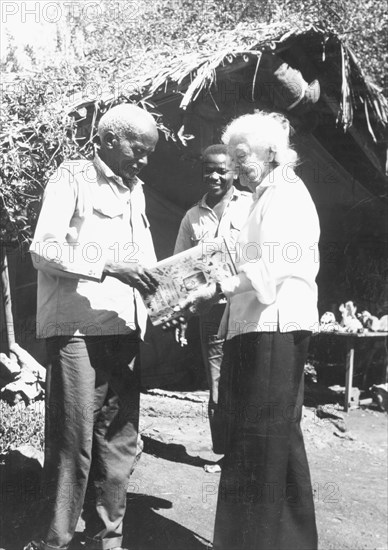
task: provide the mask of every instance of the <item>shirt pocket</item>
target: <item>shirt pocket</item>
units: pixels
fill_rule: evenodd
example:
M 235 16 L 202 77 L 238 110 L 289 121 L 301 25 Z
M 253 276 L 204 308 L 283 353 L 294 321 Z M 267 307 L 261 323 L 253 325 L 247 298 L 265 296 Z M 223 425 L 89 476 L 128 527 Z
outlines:
M 192 246 L 196 246 L 197 245 L 208 237 L 209 233 L 209 232 L 205 227 L 195 223 L 195 224 L 192 225 L 192 234 L 190 237 L 191 244 Z
M 112 219 L 124 215 L 125 209 L 122 203 L 108 203 L 104 204 L 99 202 L 93 203 L 93 212 L 97 217 L 102 218 L 107 218 Z
M 240 216 L 234 215 L 236 216 L 233 216 L 230 222 L 230 232 L 228 241 L 228 245 L 233 249 L 238 238 L 240 232 L 246 220 L 244 218 L 240 213 Z
M 129 205 L 127 199 L 129 198 L 129 194 L 118 197 L 109 185 L 102 185 L 92 189 L 91 201 L 94 215 L 101 219 L 111 219 L 123 216 L 126 210 L 129 210 Z
M 101 200 L 103 197 L 96 195 L 92 201 L 92 214 L 85 222 L 83 231 L 82 240 L 97 241 L 103 249 L 110 249 L 115 250 L 116 243 L 120 243 L 131 240 L 130 228 L 129 224 L 125 223 L 129 215 L 125 210 L 130 206 L 125 202 L 121 202 L 110 197 L 109 200 Z

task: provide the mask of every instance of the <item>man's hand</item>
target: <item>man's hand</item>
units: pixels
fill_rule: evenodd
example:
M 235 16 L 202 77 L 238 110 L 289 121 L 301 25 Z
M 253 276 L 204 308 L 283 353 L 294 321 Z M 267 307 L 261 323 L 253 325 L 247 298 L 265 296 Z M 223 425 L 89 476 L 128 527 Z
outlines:
M 119 263 L 108 260 L 104 269 L 104 274 L 116 278 L 125 284 L 127 284 L 137 289 L 143 297 L 154 294 L 159 284 L 152 274 L 136 262 L 123 262 Z
M 216 283 L 211 283 L 191 293 L 185 301 L 179 303 L 179 308 L 182 312 L 183 315 L 189 317 L 193 315 L 198 315 L 206 313 L 219 301 L 220 295 L 216 285 Z

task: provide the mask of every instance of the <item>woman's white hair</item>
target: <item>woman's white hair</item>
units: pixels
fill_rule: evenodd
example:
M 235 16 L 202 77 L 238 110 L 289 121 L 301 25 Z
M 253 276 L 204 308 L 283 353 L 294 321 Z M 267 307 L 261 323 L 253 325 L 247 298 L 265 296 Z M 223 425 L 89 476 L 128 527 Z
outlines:
M 255 111 L 254 114 L 249 114 L 243 115 L 233 120 L 225 129 L 222 136 L 222 142 L 229 146 L 230 142 L 241 137 L 247 139 L 253 146 L 258 145 L 266 148 L 274 153 L 274 161 L 277 165 L 296 164 L 298 159 L 297 154 L 291 147 L 289 139 L 290 133 L 290 127 L 289 122 L 284 116 L 277 113 L 269 113 L 262 111 Z
M 102 141 L 108 132 L 112 132 L 119 137 L 125 137 L 129 135 L 133 135 L 136 136 L 139 132 L 139 125 L 145 122 L 151 124 L 155 124 L 153 117 L 148 112 L 134 104 L 120 104 L 107 111 L 101 118 L 98 124 L 98 135 Z

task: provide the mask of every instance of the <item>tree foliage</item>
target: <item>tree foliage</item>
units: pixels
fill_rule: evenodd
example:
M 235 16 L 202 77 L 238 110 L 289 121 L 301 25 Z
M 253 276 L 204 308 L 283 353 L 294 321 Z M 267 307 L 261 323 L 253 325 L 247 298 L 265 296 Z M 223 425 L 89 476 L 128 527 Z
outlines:
M 83 34 L 87 47 L 85 54 L 88 60 L 98 60 L 104 67 L 104 61 L 117 59 L 128 66 L 140 49 L 165 47 L 167 50 L 176 48 L 177 43 L 186 44 L 188 49 L 192 49 L 194 43 L 204 36 L 222 30 L 233 29 L 237 26 L 267 24 L 287 21 L 302 28 L 307 24 L 320 22 L 327 29 L 337 33 L 344 42 L 353 49 L 363 70 L 379 85 L 383 88 L 386 71 L 386 36 L 388 24 L 388 12 L 387 3 L 382 0 L 203 0 L 194 3 L 189 0 L 155 0 L 151 3 L 146 0 L 139 0 L 136 4 L 136 9 L 121 21 L 105 18 L 91 26 L 79 22 L 75 23 Z M 113 0 L 103 0 L 108 14 L 109 7 L 115 4 Z
M 31 234 L 31 226 L 35 219 L 38 200 L 48 178 L 65 158 L 75 158 L 81 154 L 75 139 L 75 122 L 66 115 L 63 101 L 58 101 L 51 89 L 54 73 L 58 83 L 58 72 L 47 70 L 43 73 L 14 79 L 4 87 L 1 106 L 3 125 L 0 135 L 0 143 L 2 155 L 1 174 L 1 205 L 2 213 L 0 227 L 0 236 L 2 243 L 19 242 Z
M 381 0 L 200 0 L 162 0 L 129 2 L 112 0 L 100 0 L 101 10 L 98 17 L 89 18 L 80 13 L 72 12 L 58 25 L 55 51 L 39 57 L 32 44 L 24 48 L 23 54 L 29 58 L 31 71 L 21 75 L 22 67 L 18 59 L 15 43 L 10 37 L 8 51 L 1 65 L 7 76 L 4 82 L 1 107 L 4 124 L 0 134 L 0 143 L 2 151 L 1 182 L 1 204 L 3 213 L 0 225 L 0 237 L 3 242 L 17 241 L 30 235 L 36 211 L 37 199 L 49 176 L 64 158 L 74 158 L 82 154 L 76 142 L 74 123 L 65 113 L 65 106 L 70 103 L 72 94 L 89 86 L 119 83 L 130 74 L 133 67 L 146 69 L 146 60 L 153 60 L 147 53 L 157 50 L 167 56 L 177 52 L 186 52 L 221 30 L 287 21 L 300 26 L 319 21 L 326 29 L 335 31 L 354 51 L 363 70 L 380 86 L 384 86 L 385 33 L 388 19 L 386 2 Z M 126 12 L 119 11 L 125 5 Z

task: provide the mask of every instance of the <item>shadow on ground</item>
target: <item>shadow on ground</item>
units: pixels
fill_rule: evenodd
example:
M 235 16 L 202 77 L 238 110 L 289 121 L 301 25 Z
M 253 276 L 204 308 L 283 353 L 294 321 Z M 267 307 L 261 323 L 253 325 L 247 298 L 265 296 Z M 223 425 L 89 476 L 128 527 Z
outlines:
M 343 405 L 344 396 L 336 392 L 331 390 L 327 387 L 322 384 L 318 383 L 305 382 L 304 405 L 308 407 L 316 407 L 320 405 L 329 404 L 334 404 L 339 403 Z
M 39 499 L 41 479 L 41 468 L 35 460 L 29 459 L 12 461 L 5 459 L 0 463 L 0 485 L 1 489 L 0 508 L 0 548 L 8 550 L 20 550 L 31 538 L 35 523 L 37 507 L 39 504 Z
M 165 517 L 157 513 L 156 510 L 171 509 L 173 504 L 168 500 L 137 493 L 128 493 L 127 498 L 127 510 L 124 522 L 124 547 L 130 550 L 204 550 L 211 548 L 210 542 L 201 538 L 192 531 Z
M 184 445 L 171 443 L 165 443 L 151 438 L 147 436 L 142 435 L 142 439 L 144 443 L 143 453 L 150 454 L 169 461 L 176 462 L 198 467 L 202 467 L 207 464 L 216 464 L 216 462 L 202 459 L 198 456 L 194 457 L 188 454 Z
M 34 461 L 26 459 L 23 464 L 17 463 L 11 464 L 7 462 L 0 464 L 0 484 L 1 488 L 0 509 L 0 549 L 9 550 L 21 550 L 33 537 L 36 525 L 41 483 L 41 470 Z M 212 546 L 209 541 L 202 539 L 193 532 L 173 521 L 158 514 L 157 510 L 172 509 L 172 503 L 168 500 L 137 493 L 127 493 L 127 510 L 124 522 L 124 547 L 133 550 L 206 550 Z M 149 447 L 156 451 L 169 460 L 174 460 L 172 456 L 181 457 L 179 461 L 198 465 L 204 461 L 189 456 L 182 445 L 166 445 L 147 438 Z M 82 532 L 77 532 L 73 540 L 69 550 L 80 550 L 84 549 Z

